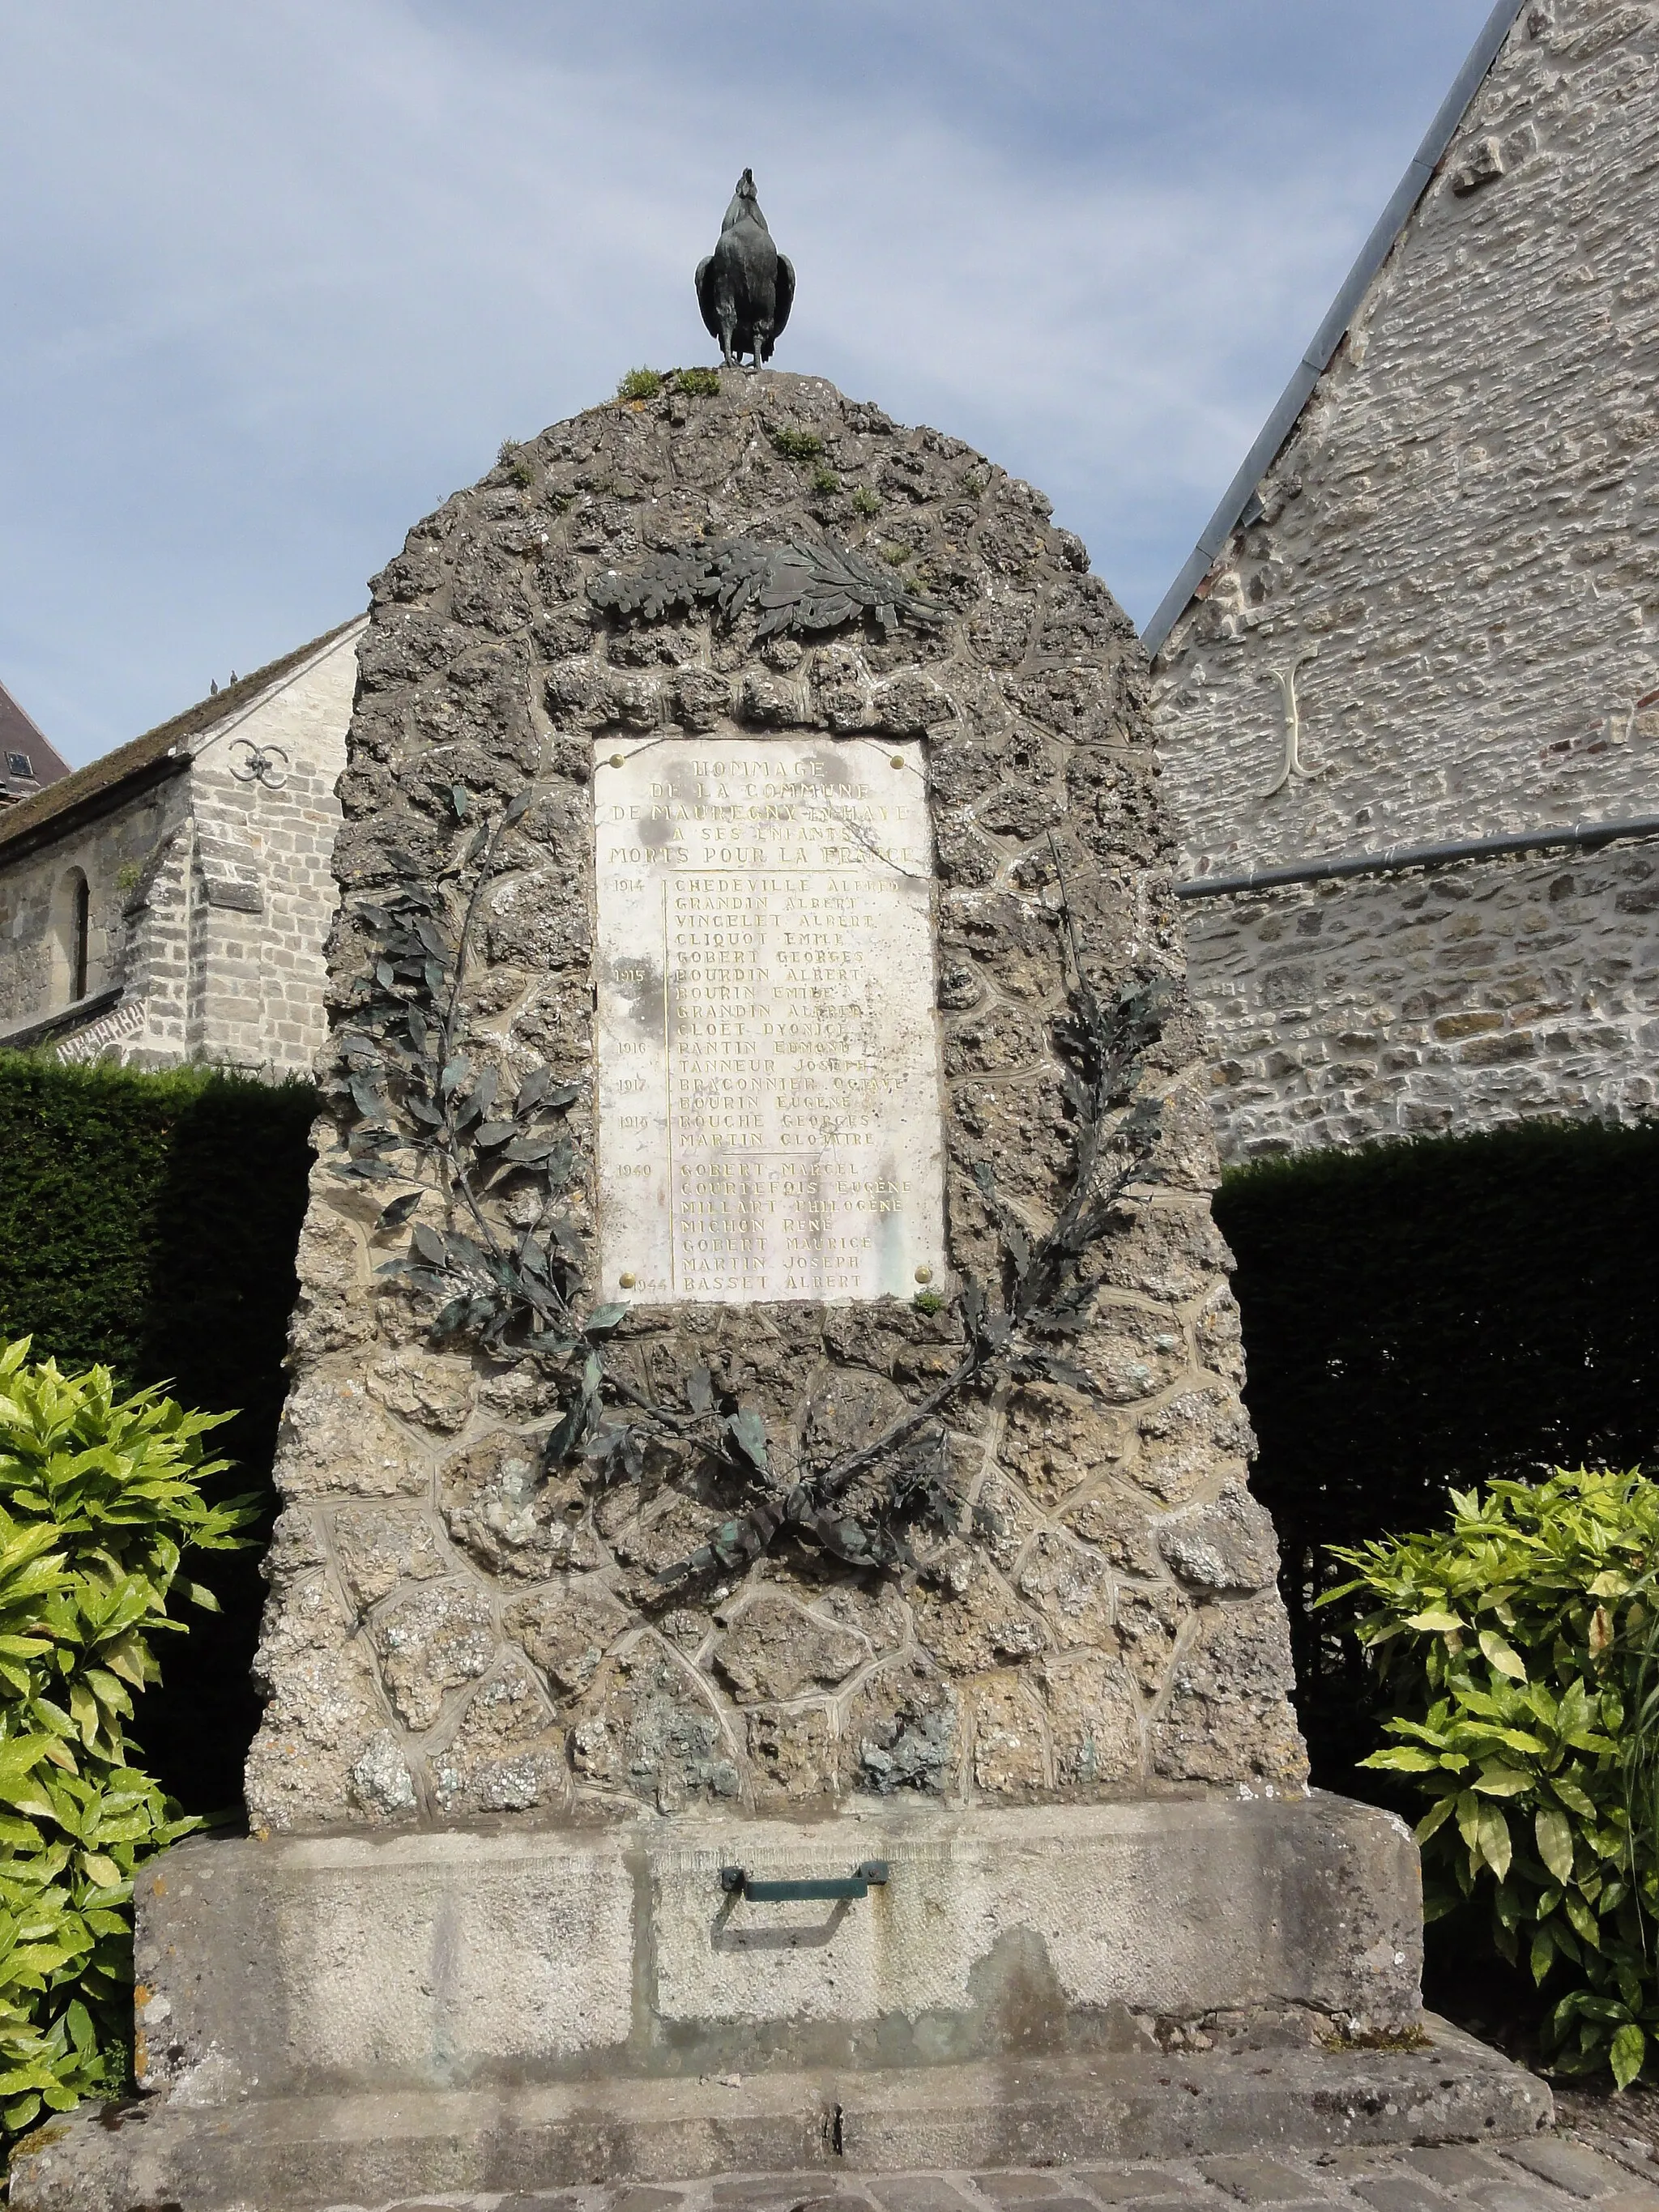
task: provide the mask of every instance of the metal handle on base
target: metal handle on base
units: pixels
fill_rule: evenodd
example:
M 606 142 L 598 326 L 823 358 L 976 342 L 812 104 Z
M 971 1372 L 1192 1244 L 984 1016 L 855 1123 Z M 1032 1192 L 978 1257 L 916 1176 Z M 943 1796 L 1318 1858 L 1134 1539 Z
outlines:
M 742 1866 L 727 1866 L 719 1869 L 721 1888 L 757 1902 L 781 1902 L 855 1899 L 866 1898 L 871 1887 L 886 1885 L 890 1873 L 889 1862 L 872 1860 L 862 1863 L 849 1877 L 795 1881 L 755 1880 Z

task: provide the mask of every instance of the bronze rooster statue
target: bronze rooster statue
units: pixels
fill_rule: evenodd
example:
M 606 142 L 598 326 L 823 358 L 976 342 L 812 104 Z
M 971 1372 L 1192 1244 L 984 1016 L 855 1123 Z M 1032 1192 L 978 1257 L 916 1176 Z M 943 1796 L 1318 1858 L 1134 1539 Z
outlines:
M 793 264 L 776 248 L 758 204 L 752 169 L 744 168 L 726 212 L 716 248 L 696 269 L 696 289 L 705 327 L 720 342 L 725 366 L 739 365 L 742 355 L 749 353 L 757 367 L 771 358 L 775 341 L 787 324 L 796 284 Z

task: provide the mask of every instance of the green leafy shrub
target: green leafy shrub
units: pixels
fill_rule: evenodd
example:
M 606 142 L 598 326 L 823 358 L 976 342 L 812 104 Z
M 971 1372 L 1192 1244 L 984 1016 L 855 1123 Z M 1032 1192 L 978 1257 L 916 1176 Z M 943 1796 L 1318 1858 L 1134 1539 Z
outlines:
M 659 393 L 664 380 L 661 373 L 641 366 L 628 372 L 620 380 L 617 389 L 617 398 L 620 401 L 643 401 L 653 398 Z
M 809 480 L 809 489 L 817 496 L 831 496 L 840 490 L 840 480 L 836 472 L 826 465 L 820 465 L 813 471 Z
M 1369 1672 L 1340 1607 L 1315 1612 L 1314 1601 L 1341 1577 L 1330 1547 L 1360 1544 L 1384 1531 L 1438 1526 L 1450 1493 L 1502 1479 L 1531 1481 L 1547 1467 L 1628 1467 L 1643 1462 L 1656 1446 L 1653 1345 L 1659 1337 L 1659 1262 L 1651 1225 L 1659 1210 L 1659 1118 L 1630 1128 L 1539 1121 L 1480 1133 L 1307 1152 L 1228 1170 L 1215 1201 L 1216 1223 L 1236 1255 L 1250 1413 L 1261 1452 L 1251 1483 L 1278 1531 L 1297 1674 L 1297 1705 L 1318 1784 L 1340 1790 L 1378 1786 L 1353 1767 L 1380 1741 Z
M 811 460 L 821 456 L 824 450 L 822 439 L 815 433 L 780 427 L 771 432 L 771 441 L 778 453 L 786 458 L 800 461 Z
M 1335 1556 L 1359 1571 L 1327 1601 L 1358 1593 L 1370 1606 L 1357 1631 L 1375 1672 L 1394 1742 L 1365 1760 L 1432 1801 L 1415 1832 L 1424 1851 L 1426 1913 L 1431 1920 L 1466 1900 L 1490 1898 L 1492 1938 L 1500 1954 L 1558 1993 L 1546 2027 L 1553 2063 L 1572 2075 L 1610 2069 L 1621 2089 L 1642 2069 L 1650 2036 L 1659 2032 L 1659 1855 L 1650 1820 L 1632 1820 L 1632 1774 L 1643 1765 L 1645 1737 L 1632 1718 L 1651 1683 L 1659 1486 L 1638 1474 L 1558 1471 L 1540 1484 L 1495 1481 L 1482 1498 L 1454 1492 L 1449 1528 L 1339 1550 Z
M 167 1613 L 184 1548 L 230 1549 L 254 1513 L 250 1499 L 209 1504 L 200 1486 L 229 1463 L 204 1457 L 201 1438 L 228 1416 L 191 1413 L 151 1390 L 119 1399 L 106 1368 L 68 1377 L 52 1361 L 30 1365 L 27 1339 L 0 1345 L 0 2128 L 13 2136 L 47 2110 L 66 2111 L 83 2094 L 118 2091 L 130 2072 L 132 1874 L 143 1861 L 200 1824 L 130 1760 L 123 1725 L 132 1715 L 132 1696 L 160 1676 L 150 1638 L 183 1626 Z M 187 1582 L 186 1595 L 211 1607 L 211 1593 Z
M 853 507 L 857 514 L 866 519 L 881 512 L 882 502 L 878 495 L 867 487 L 860 486 L 854 492 L 852 501 Z
M 32 1336 L 34 1358 L 53 1358 L 63 1370 L 109 1367 L 121 1389 L 159 1382 L 187 1407 L 240 1410 L 214 1440 L 275 1512 L 270 1471 L 287 1381 L 282 1364 L 297 1286 L 294 1258 L 307 1200 L 317 1093 L 307 1083 L 270 1084 L 193 1066 L 153 1073 L 109 1066 L 65 1066 L 49 1055 L 0 1052 L 0 1340 Z M 177 1639 L 164 1682 L 146 1697 L 143 1735 L 149 1771 L 194 1812 L 234 1802 L 259 1709 L 249 1675 L 264 1595 L 257 1548 L 206 1555 L 199 1572 L 218 1595 L 222 1612 L 198 1617 L 189 1638 Z
M 713 368 L 691 368 L 678 370 L 675 381 L 679 391 L 687 396 L 698 397 L 717 397 L 720 388 L 720 373 Z

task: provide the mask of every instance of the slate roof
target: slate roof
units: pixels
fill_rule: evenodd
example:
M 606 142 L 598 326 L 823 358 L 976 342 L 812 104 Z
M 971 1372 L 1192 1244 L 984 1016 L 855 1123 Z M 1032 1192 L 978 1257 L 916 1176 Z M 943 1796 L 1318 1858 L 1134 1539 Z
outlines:
M 1266 473 L 1289 437 L 1367 291 L 1402 234 L 1527 0 L 1498 0 L 1421 143 L 1285 388 L 1183 567 L 1141 633 L 1147 657 L 1155 658 L 1227 540 L 1238 526 Z
M 363 619 L 356 615 L 347 622 L 232 684 L 143 734 L 0 812 L 0 864 L 21 846 L 37 844 L 84 816 L 102 812 L 130 792 L 185 769 L 193 754 L 192 741 L 244 708 Z
M 69 766 L 30 717 L 0 684 L 0 809 L 27 798 L 71 773 Z M 27 763 L 27 769 L 17 766 L 20 762 Z

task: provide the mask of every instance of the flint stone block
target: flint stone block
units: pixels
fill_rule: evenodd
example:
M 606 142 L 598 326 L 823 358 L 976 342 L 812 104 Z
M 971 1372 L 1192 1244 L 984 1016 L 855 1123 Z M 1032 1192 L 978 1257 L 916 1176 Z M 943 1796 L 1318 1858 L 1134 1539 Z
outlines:
M 1279 1560 L 1272 1516 L 1249 1496 L 1242 1482 L 1228 1483 L 1214 1504 L 1172 1515 L 1158 1531 L 1158 1544 L 1164 1559 L 1182 1582 L 1199 1589 L 1218 1593 L 1249 1593 L 1267 1588 L 1276 1577 Z
M 273 1476 L 283 1497 L 295 1499 L 347 1492 L 358 1496 L 387 1496 L 425 1492 L 429 1479 L 419 1449 L 371 1401 L 361 1382 L 313 1374 L 295 1386 L 285 1407 L 279 1433 Z
M 486 1673 L 495 1650 L 495 1627 L 487 1605 L 468 1583 L 447 1583 L 425 1585 L 377 1615 L 372 1632 L 388 1695 L 398 1717 L 409 1727 L 422 1730 L 436 1721 L 447 1692 Z
M 1170 1779 L 1215 1783 L 1235 1776 L 1246 1767 L 1267 1782 L 1294 1786 L 1307 1776 L 1306 1753 L 1279 1686 L 1288 1659 L 1288 1629 L 1276 1590 L 1201 1610 L 1196 1633 L 1176 1659 L 1170 1701 L 1152 1730 L 1157 1771 Z
M 507 1655 L 471 1698 L 449 1746 L 432 1760 L 434 1796 L 443 1814 L 516 1812 L 562 1804 L 569 1789 L 564 1732 L 553 1726 L 544 1695 L 527 1663 L 515 1653 Z
M 780 1597 L 763 1595 L 754 1600 L 739 1613 L 716 1647 L 714 1663 L 740 1705 L 787 1700 L 817 1687 L 836 1685 L 870 1656 L 863 1640 Z

